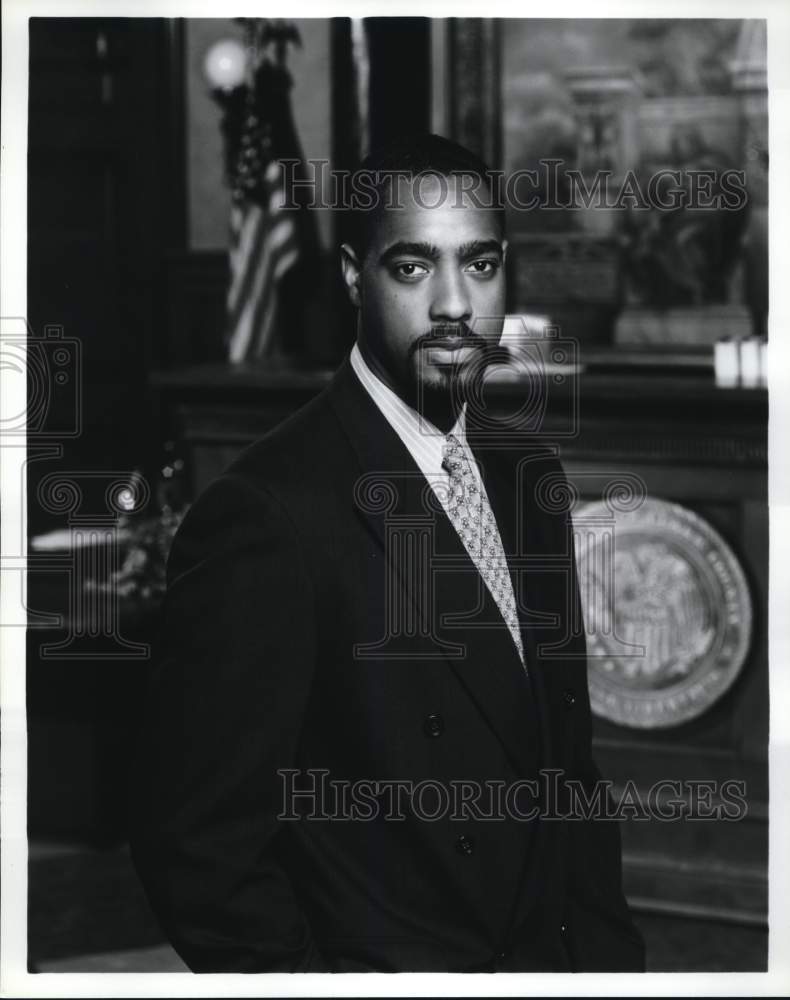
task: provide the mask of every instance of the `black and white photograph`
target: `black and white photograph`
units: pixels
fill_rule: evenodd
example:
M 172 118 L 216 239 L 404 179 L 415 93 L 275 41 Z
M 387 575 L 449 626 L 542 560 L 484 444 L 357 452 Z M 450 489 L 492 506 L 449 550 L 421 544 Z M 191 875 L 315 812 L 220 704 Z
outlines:
M 579 994 L 783 995 L 790 989 L 788 852 L 788 470 L 787 228 L 790 131 L 790 12 L 781 2 L 479 5 L 294 5 L 6 0 L 2 28 L 2 564 L 2 996 Z

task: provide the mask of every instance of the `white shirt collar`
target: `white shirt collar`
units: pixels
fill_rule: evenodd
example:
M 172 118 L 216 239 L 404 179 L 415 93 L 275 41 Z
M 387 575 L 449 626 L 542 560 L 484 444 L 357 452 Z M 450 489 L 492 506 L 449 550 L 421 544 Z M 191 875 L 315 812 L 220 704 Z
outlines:
M 446 442 L 446 435 L 413 408 L 406 403 L 375 374 L 365 361 L 356 342 L 350 354 L 350 363 L 360 381 L 379 409 L 407 448 L 424 475 L 445 475 L 442 465 L 442 450 Z M 465 450 L 469 451 L 466 439 L 466 415 L 464 407 L 451 431 L 460 441 Z

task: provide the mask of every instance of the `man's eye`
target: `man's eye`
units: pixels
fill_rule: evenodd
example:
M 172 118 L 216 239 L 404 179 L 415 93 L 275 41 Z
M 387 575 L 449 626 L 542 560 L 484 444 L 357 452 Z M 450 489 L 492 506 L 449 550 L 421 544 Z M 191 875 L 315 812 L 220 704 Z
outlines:
M 468 268 L 472 273 L 485 275 L 492 274 L 499 268 L 499 262 L 494 260 L 486 259 L 472 261 L 468 266 Z
M 416 278 L 428 273 L 428 269 L 423 265 L 413 262 L 406 262 L 395 265 L 396 276 L 404 278 Z

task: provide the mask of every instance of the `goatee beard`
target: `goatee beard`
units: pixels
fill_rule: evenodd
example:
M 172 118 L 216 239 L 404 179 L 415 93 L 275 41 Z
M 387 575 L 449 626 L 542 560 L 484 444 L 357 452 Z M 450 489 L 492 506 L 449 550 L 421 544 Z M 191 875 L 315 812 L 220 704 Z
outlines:
M 436 324 L 410 346 L 409 359 L 413 367 L 414 393 L 412 404 L 422 415 L 439 429 L 445 432 L 449 431 L 455 423 L 465 403 L 465 372 L 471 368 L 478 369 L 480 361 L 489 347 L 488 341 L 474 332 L 465 322 Z M 427 364 L 431 348 L 443 349 L 462 347 L 474 349 L 476 357 L 474 366 L 469 360 L 440 364 Z M 423 375 L 442 379 L 439 383 L 426 380 Z

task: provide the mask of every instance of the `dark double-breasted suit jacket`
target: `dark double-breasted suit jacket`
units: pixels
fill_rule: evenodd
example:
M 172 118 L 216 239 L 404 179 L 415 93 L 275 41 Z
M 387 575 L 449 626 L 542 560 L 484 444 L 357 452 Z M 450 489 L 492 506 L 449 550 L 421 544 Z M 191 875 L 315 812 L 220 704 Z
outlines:
M 519 599 L 526 673 L 496 606 L 413 460 L 346 362 L 324 393 L 240 457 L 192 506 L 172 546 L 162 630 L 133 786 L 132 855 L 154 908 L 181 957 L 196 971 L 641 970 L 644 950 L 622 895 L 619 830 L 604 819 L 562 819 L 567 778 L 589 791 L 599 777 L 591 757 L 591 724 L 569 517 L 557 498 L 562 471 L 550 447 L 469 437 L 497 520 Z

